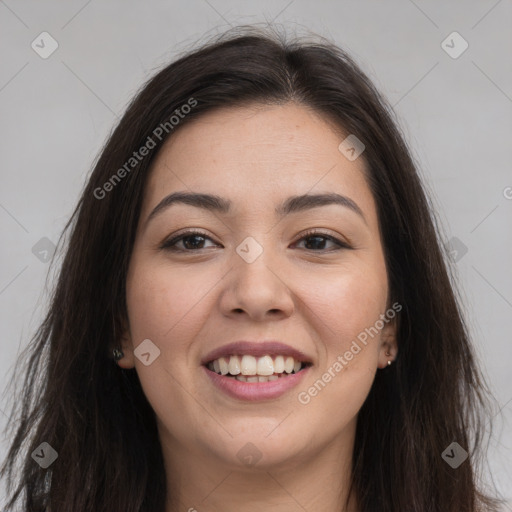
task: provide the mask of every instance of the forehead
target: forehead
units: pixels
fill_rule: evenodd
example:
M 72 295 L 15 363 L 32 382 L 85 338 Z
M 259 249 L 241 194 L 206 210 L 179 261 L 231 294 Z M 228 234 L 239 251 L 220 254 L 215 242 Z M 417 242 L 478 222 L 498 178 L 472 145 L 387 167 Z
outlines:
M 292 103 L 283 105 L 238 107 L 224 108 L 209 112 L 179 129 L 162 147 L 153 164 L 146 188 L 143 210 L 147 211 L 166 195 L 176 190 L 212 193 L 231 199 L 237 209 L 247 208 L 251 205 L 267 206 L 271 203 L 280 203 L 284 197 L 308 193 L 335 192 L 349 196 L 370 214 L 374 208 L 373 200 L 364 175 L 364 162 L 362 157 L 350 162 L 337 148 L 346 136 L 341 129 L 308 108 Z

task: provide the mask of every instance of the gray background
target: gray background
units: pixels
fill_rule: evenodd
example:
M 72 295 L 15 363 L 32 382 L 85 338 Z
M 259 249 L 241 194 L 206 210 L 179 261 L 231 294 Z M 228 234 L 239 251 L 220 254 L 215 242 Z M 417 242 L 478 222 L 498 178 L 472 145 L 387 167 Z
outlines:
M 395 108 L 403 130 L 434 200 L 443 229 L 443 240 L 458 251 L 454 265 L 461 286 L 469 325 L 475 338 L 477 352 L 497 403 L 495 436 L 490 445 L 490 472 L 499 490 L 512 499 L 512 385 L 510 365 L 512 361 L 512 174 L 511 170 L 512 94 L 512 5 L 510 0 L 460 1 L 332 1 L 280 0 L 246 1 L 234 0 L 148 1 L 7 1 L 0 1 L 0 107 L 1 111 L 0 266 L 0 315 L 2 330 L 0 366 L 0 382 L 3 392 L 0 408 L 8 412 L 12 389 L 6 387 L 11 380 L 17 356 L 36 329 L 47 304 L 45 280 L 49 267 L 44 251 L 55 244 L 75 204 L 93 160 L 131 97 L 149 75 L 195 42 L 237 24 L 274 21 L 299 34 L 309 29 L 336 42 L 354 56 Z M 58 49 L 45 60 L 30 45 L 45 30 L 58 42 Z M 470 44 L 458 58 L 452 58 L 440 44 L 455 30 Z M 447 42 L 455 52 L 462 48 L 460 41 Z M 4 438 L 0 447 L 0 457 L 4 456 L 7 444 Z M 1 412 L 0 428 L 7 417 Z

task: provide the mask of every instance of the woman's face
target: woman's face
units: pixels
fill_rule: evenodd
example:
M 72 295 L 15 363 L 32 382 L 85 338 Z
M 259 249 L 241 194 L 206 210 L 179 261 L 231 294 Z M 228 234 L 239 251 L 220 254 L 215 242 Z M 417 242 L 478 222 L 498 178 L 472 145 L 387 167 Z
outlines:
M 370 389 L 377 370 L 395 357 L 394 322 L 386 320 L 388 284 L 374 201 L 363 174 L 364 159 L 349 160 L 338 148 L 343 139 L 327 122 L 303 107 L 291 103 L 281 106 L 223 109 L 205 115 L 180 129 L 168 140 L 155 160 L 146 190 L 127 280 L 127 303 L 129 326 L 123 338 L 124 358 L 119 364 L 125 368 L 135 367 L 144 391 L 155 412 L 164 451 L 235 467 L 256 462 L 262 467 L 297 465 L 325 449 L 352 445 L 357 415 Z M 216 200 L 176 201 L 153 210 L 172 193 L 215 195 Z M 339 203 L 311 200 L 318 195 L 339 194 Z M 286 373 L 298 363 L 305 367 L 295 375 Z M 190 230 L 201 232 L 167 244 Z

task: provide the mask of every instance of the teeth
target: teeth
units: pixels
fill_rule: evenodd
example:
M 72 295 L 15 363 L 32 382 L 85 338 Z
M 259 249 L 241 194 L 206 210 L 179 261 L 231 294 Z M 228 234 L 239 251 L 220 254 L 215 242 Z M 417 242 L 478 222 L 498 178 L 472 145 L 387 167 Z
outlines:
M 284 357 L 280 355 L 279 355 L 275 357 L 274 362 L 274 369 L 275 373 L 283 373 L 284 371 Z
M 228 361 L 223 357 L 222 357 L 218 359 L 219 363 L 220 371 L 221 375 L 225 375 L 229 373 L 229 368 Z
M 257 371 L 257 365 L 256 358 L 252 356 L 248 355 L 244 355 L 242 358 L 241 365 L 241 373 L 244 375 L 256 375 Z
M 303 367 L 302 363 L 289 356 L 278 355 L 274 357 L 267 355 L 258 358 L 251 355 L 233 355 L 226 357 L 221 357 L 209 363 L 208 368 L 218 374 L 236 377 L 239 380 L 245 382 L 260 382 L 273 381 L 285 374 L 297 373 Z
M 241 373 L 240 362 L 240 361 L 239 357 L 235 355 L 230 357 L 229 362 L 228 369 L 229 367 L 229 373 L 232 375 L 237 375 Z
M 257 371 L 258 375 L 265 376 L 271 376 L 274 372 L 274 366 L 272 358 L 268 355 L 258 358 L 257 367 Z M 298 364 L 300 368 L 300 363 L 298 363 Z
M 294 367 L 294 361 L 293 357 L 289 356 L 285 359 L 284 367 L 284 371 L 287 373 L 291 373 L 293 371 Z

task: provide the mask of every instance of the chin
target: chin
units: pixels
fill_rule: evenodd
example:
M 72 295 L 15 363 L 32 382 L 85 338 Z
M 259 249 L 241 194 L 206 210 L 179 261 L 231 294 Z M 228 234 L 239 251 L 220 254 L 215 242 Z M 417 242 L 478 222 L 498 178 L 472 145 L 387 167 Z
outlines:
M 274 432 L 270 437 L 269 433 L 275 428 L 275 422 L 271 429 L 266 429 L 264 433 L 253 431 L 247 431 L 240 435 L 235 435 L 224 443 L 211 446 L 216 455 L 222 463 L 237 471 L 242 468 L 268 470 L 281 466 L 295 465 L 298 453 L 302 451 L 300 442 L 304 443 L 305 436 L 297 436 L 296 430 L 293 435 L 284 430 L 278 435 Z

